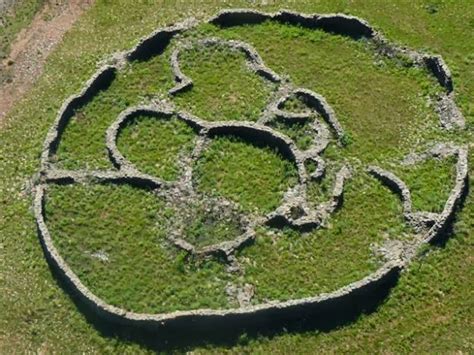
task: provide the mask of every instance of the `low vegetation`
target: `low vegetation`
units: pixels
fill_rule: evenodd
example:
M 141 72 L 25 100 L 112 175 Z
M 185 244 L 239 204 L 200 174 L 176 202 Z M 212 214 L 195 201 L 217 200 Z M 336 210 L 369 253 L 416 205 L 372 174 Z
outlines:
M 179 253 L 171 248 L 166 238 L 168 232 L 161 227 L 165 224 L 164 220 L 171 212 L 152 193 L 127 186 L 101 185 L 91 186 L 74 185 L 65 187 L 54 186 L 48 195 L 47 210 L 47 222 L 57 247 L 73 269 L 88 287 L 100 297 L 120 307 L 138 312 L 165 312 L 183 308 L 224 307 L 227 301 L 224 290 L 227 278 L 223 265 L 211 261 L 191 270 L 187 268 Z M 78 206 L 81 211 L 78 215 Z
M 253 144 L 234 136 L 225 136 L 213 139 L 208 149 L 197 163 L 196 170 L 196 177 L 198 189 L 213 194 L 218 194 L 238 202 L 245 211 L 270 212 L 278 206 L 286 190 L 297 183 L 297 175 L 295 163 L 284 158 L 272 148 L 264 145 Z
M 121 153 L 141 171 L 148 174 L 170 181 L 176 180 L 181 172 L 178 162 L 178 157 L 188 155 L 192 152 L 195 135 L 192 128 L 188 126 L 183 122 L 174 117 L 170 119 L 162 117 L 153 117 L 141 116 L 136 118 L 125 127 L 120 133 L 117 146 Z
M 394 169 L 398 176 L 406 183 L 410 190 L 412 197 L 413 207 L 415 210 L 432 212 L 441 212 L 452 188 L 454 184 L 456 173 L 455 167 L 456 159 L 452 157 L 444 160 L 436 159 L 430 159 L 414 166 L 398 167 Z
M 313 137 L 315 133 L 312 129 L 310 125 L 310 121 L 306 121 L 287 122 L 280 119 L 276 119 L 268 125 L 291 138 L 299 149 L 304 150 L 308 149 L 312 145 L 313 141 Z
M 243 121 L 257 121 L 270 96 L 272 87 L 259 76 L 249 70 L 246 64 L 245 56 L 242 52 L 232 51 L 222 46 L 212 46 L 204 49 L 200 47 L 192 50 L 184 51 L 180 57 L 182 71 L 194 81 L 193 89 L 176 97 L 176 103 L 180 108 L 190 112 L 200 118 L 211 121 L 224 121 L 228 120 Z
M 394 41 L 444 55 L 453 72 L 458 102 L 467 119 L 468 129 L 458 134 L 442 132 L 431 101 L 441 87 L 425 71 L 378 57 L 369 43 L 327 33 L 271 23 L 224 29 L 205 24 L 188 35 L 192 39 L 210 36 L 246 41 L 254 46 L 270 69 L 291 79 L 294 84 L 324 94 L 347 133 L 346 145 L 331 143 L 323 157 L 331 164 L 324 181 L 309 188 L 314 204 L 325 200 L 331 188 L 335 169 L 347 162 L 355 169 L 344 196 L 344 204 L 322 229 L 303 234 L 290 230 L 259 228 L 255 243 L 236 254 L 245 271 L 242 275 L 228 273 L 220 260 L 192 261 L 168 243 L 165 221 L 172 219 L 176 212 L 151 192 L 124 185 L 50 185 L 47 195 L 47 222 L 57 247 L 84 283 L 107 302 L 138 312 L 160 312 L 184 309 L 236 307 L 225 291 L 227 285 L 255 284 L 254 303 L 308 296 L 332 290 L 363 277 L 376 268 L 382 260 L 373 252 L 374 246 L 394 237 L 410 238 L 412 231 L 405 225 L 399 199 L 364 171 L 366 164 L 379 164 L 397 173 L 412 190 L 415 209 L 440 211 L 452 183 L 453 161 L 431 160 L 417 167 L 403 168 L 396 165 L 408 152 L 422 150 L 429 141 L 473 142 L 474 107 L 469 99 L 474 95 L 472 16 L 474 9 L 468 2 L 417 1 L 407 4 L 388 2 L 300 1 L 294 4 L 278 1 L 258 7 L 269 11 L 288 6 L 303 12 L 344 12 L 364 17 Z M 112 52 L 130 48 L 138 38 L 167 23 L 192 15 L 199 17 L 214 14 L 218 7 L 214 1 L 137 3 L 132 6 L 99 0 L 74 28 L 50 58 L 36 87 L 10 114 L 0 134 L 0 246 L 5 256 L 0 262 L 0 352 L 145 352 L 157 349 L 102 334 L 79 311 L 51 274 L 42 253 L 30 208 L 30 185 L 39 167 L 39 156 L 46 133 L 64 99 L 79 90 L 101 61 Z M 443 248 L 430 247 L 413 264 L 378 310 L 328 333 L 305 327 L 275 334 L 243 335 L 227 344 L 201 343 L 178 349 L 208 352 L 304 352 L 314 348 L 322 352 L 473 352 L 472 299 L 473 279 L 472 244 L 474 207 L 471 193 L 454 225 L 453 235 Z M 120 71 L 110 87 L 77 112 L 64 133 L 55 159 L 58 167 L 68 169 L 112 169 L 105 146 L 105 131 L 121 111 L 131 106 L 165 98 L 174 83 L 168 61 L 170 49 L 146 62 L 135 62 Z M 216 137 L 195 165 L 195 183 L 201 193 L 229 198 L 241 204 L 244 213 L 265 213 L 277 206 L 285 189 L 295 183 L 294 165 L 269 147 L 255 145 L 233 137 Z M 221 49 L 183 51 L 183 71 L 195 81 L 193 89 L 172 99 L 177 107 L 207 120 L 257 120 L 275 88 L 247 69 L 242 54 Z M 193 131 L 173 118 L 165 121 L 142 116 L 125 128 L 118 141 L 120 151 L 141 170 L 173 181 L 179 175 L 175 160 L 192 148 Z M 211 232 L 220 240 L 233 226 L 209 223 L 204 212 L 189 228 L 188 236 L 202 245 L 211 242 L 200 237 Z M 225 6 L 251 7 L 247 1 L 230 1 Z M 298 103 L 288 103 L 287 108 L 300 110 Z M 474 166 L 474 154 L 470 153 L 470 167 Z M 157 348 L 168 350 L 166 343 Z

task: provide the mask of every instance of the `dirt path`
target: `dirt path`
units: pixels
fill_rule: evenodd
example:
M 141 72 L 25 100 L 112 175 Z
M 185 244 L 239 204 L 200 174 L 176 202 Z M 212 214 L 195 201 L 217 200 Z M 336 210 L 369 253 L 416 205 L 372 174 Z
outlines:
M 11 73 L 11 79 L 0 86 L 0 127 L 6 115 L 15 103 L 25 95 L 33 85 L 42 72 L 45 61 L 48 56 L 61 40 L 63 36 L 84 11 L 95 1 L 93 0 L 68 0 L 60 1 L 48 0 L 42 10 L 37 13 L 29 26 L 20 32 L 11 46 L 11 50 L 9 56 L 1 63 L 5 70 Z

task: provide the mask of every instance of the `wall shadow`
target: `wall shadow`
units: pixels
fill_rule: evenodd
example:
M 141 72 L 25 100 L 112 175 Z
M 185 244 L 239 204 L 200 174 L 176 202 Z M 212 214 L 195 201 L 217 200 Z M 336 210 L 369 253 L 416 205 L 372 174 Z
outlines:
M 253 314 L 225 317 L 204 317 L 197 319 L 182 319 L 161 325 L 143 323 L 137 326 L 104 319 L 72 289 L 58 270 L 50 265 L 51 272 L 58 284 L 71 298 L 78 309 L 95 329 L 104 337 L 114 338 L 131 343 L 136 343 L 150 350 L 158 352 L 178 350 L 182 351 L 191 350 L 199 346 L 213 345 L 229 347 L 242 343 L 242 339 L 250 339 L 262 336 L 270 338 L 289 332 L 309 332 L 313 331 L 328 332 L 356 321 L 361 315 L 373 313 L 382 304 L 398 281 L 401 269 L 394 269 L 387 276 L 365 287 L 350 293 L 350 295 L 328 300 L 320 303 L 311 305 L 307 304 L 287 309 L 272 310 Z

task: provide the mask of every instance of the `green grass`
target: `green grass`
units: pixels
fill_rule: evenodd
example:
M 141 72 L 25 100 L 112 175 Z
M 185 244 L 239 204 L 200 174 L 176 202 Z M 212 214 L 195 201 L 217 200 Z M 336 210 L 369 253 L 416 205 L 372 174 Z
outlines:
M 441 212 L 455 183 L 456 173 L 456 166 L 457 158 L 449 158 L 444 160 L 434 159 L 430 159 L 414 166 L 404 166 L 395 168 L 394 171 L 407 185 L 410 190 L 412 198 L 413 208 L 418 211 Z
M 272 88 L 270 84 L 247 67 L 245 56 L 242 52 L 233 51 L 223 46 L 214 46 L 204 49 L 198 48 L 182 52 L 180 58 L 181 68 L 184 74 L 193 79 L 193 89 L 178 96 L 176 100 L 179 107 L 205 120 L 214 121 L 236 120 L 245 121 L 257 121 L 269 98 Z
M 433 108 L 427 105 L 428 99 L 441 90 L 434 79 L 423 70 L 402 65 L 397 61 L 384 60 L 375 56 L 373 48 L 367 43 L 325 33 L 267 22 L 261 25 L 240 27 L 222 30 L 210 25 L 204 25 L 186 35 L 194 40 L 206 36 L 219 36 L 230 39 L 238 39 L 251 43 L 262 56 L 267 65 L 278 73 L 288 75 L 295 84 L 323 94 L 336 111 L 343 128 L 350 134 L 352 143 L 344 154 L 368 162 L 402 156 L 419 141 L 428 137 L 446 135 L 437 130 L 438 121 Z M 108 167 L 103 131 L 113 122 L 119 112 L 130 106 L 147 101 L 154 97 L 165 98 L 167 91 L 175 84 L 168 64 L 173 44 L 161 55 L 146 62 L 131 63 L 125 71 L 119 73 L 109 89 L 100 93 L 72 119 L 64 134 L 55 158 L 62 167 L 71 169 L 82 168 L 102 169 Z M 193 79 L 194 85 L 190 91 L 178 95 L 173 101 L 179 107 L 205 120 L 239 120 L 256 121 L 270 99 L 272 87 L 246 67 L 244 55 L 219 46 L 209 48 L 186 50 L 181 55 L 182 70 Z M 274 126 L 294 139 L 303 150 L 309 146 L 310 141 L 305 133 L 307 128 L 297 124 L 288 127 L 277 121 Z M 291 46 L 296 47 L 291 56 L 284 55 L 282 49 Z M 300 66 L 300 57 L 312 65 Z M 374 119 L 368 123 L 364 119 L 365 114 Z
M 280 153 L 267 146 L 256 144 L 252 144 L 240 138 L 233 136 L 224 136 L 213 139 L 209 147 L 198 162 L 195 171 L 198 189 L 213 194 L 217 194 L 238 202 L 245 211 L 270 212 L 278 206 L 287 188 L 297 183 L 297 171 L 294 163 L 282 157 Z
M 440 88 L 422 71 L 374 58 L 368 44 L 318 32 L 268 24 L 219 31 L 219 35 L 251 42 L 272 70 L 280 74 L 288 74 L 296 84 L 321 93 L 334 108 L 342 125 L 354 140 L 345 148 L 333 147 L 326 153 L 328 157 L 349 161 L 357 166 L 396 160 L 434 138 L 452 139 L 458 142 L 472 142 L 474 81 L 474 42 L 472 36 L 474 9 L 469 1 L 392 1 L 276 1 L 264 6 L 238 0 L 226 2 L 225 6 L 245 7 L 252 6 L 271 11 L 281 7 L 308 12 L 344 12 L 364 17 L 396 42 L 443 55 L 453 72 L 458 102 L 469 123 L 467 133 L 441 134 L 432 108 L 426 105 L 427 96 Z M 103 335 L 91 325 L 53 278 L 43 256 L 30 210 L 31 200 L 24 187 L 38 169 L 42 143 L 59 107 L 67 96 L 77 92 L 95 70 L 96 63 L 112 52 L 130 48 L 138 38 L 159 26 L 193 15 L 199 17 L 213 14 L 219 6 L 214 1 L 192 2 L 112 2 L 103 0 L 97 2 L 72 30 L 48 60 L 44 74 L 33 89 L 8 117 L 7 123 L 0 133 L 0 249 L 0 345 L 0 352 L 46 352 L 125 353 L 150 351 L 139 345 Z M 473 199 L 470 193 L 455 225 L 453 236 L 444 248 L 433 248 L 409 268 L 384 304 L 373 314 L 363 316 L 347 326 L 327 332 L 308 330 L 256 337 L 225 346 L 212 344 L 178 349 L 200 352 L 304 353 L 317 350 L 326 353 L 407 353 L 470 353 L 474 350 L 472 299 L 473 279 L 472 241 L 474 216 Z M 331 289 L 372 269 L 377 261 L 370 258 L 370 243 L 405 232 L 401 219 L 401 207 L 397 197 L 358 170 L 348 190 L 345 207 L 338 212 L 327 230 L 303 236 L 288 232 L 275 236 L 261 230 L 255 246 L 244 250 L 239 257 L 246 266 L 245 279 L 236 283 L 257 282 L 257 299 L 283 297 Z M 129 106 L 146 101 L 153 96 L 164 97 L 173 83 L 167 60 L 157 57 L 147 62 L 133 64 L 120 73 L 111 87 L 82 109 L 86 119 L 74 121 L 67 129 L 57 155 L 59 165 L 68 168 L 110 168 L 105 147 L 105 130 L 121 111 Z M 98 232 L 99 240 L 72 238 L 77 245 L 97 242 L 94 247 L 117 245 L 125 251 L 159 253 L 151 238 L 135 250 L 129 247 L 135 241 L 129 233 L 121 240 L 101 232 L 98 205 L 111 209 L 115 218 L 104 222 L 114 225 L 123 221 L 133 230 L 150 233 L 147 214 L 157 202 L 132 189 L 124 191 L 100 187 L 97 195 L 87 197 L 87 188 L 77 186 L 58 189 L 84 191 L 84 208 L 91 202 L 93 207 L 85 210 L 93 223 L 72 228 L 74 220 L 84 220 L 86 214 L 78 213 L 72 200 L 59 197 L 56 213 L 68 215 L 69 221 L 59 225 L 68 236 L 76 230 Z M 159 305 L 159 298 L 140 299 L 139 294 L 165 286 L 159 282 L 142 284 L 126 260 L 122 265 L 138 282 L 137 294 L 123 296 L 105 283 L 101 293 L 119 303 L 136 300 L 130 307 L 146 309 Z M 196 269 L 176 254 L 165 277 L 172 280 L 178 273 L 200 271 L 205 275 L 218 275 L 223 265 L 213 262 Z M 185 288 L 180 294 L 191 308 L 196 300 L 192 294 L 203 292 L 198 301 L 217 305 L 222 299 L 202 291 L 207 283 L 198 281 L 189 295 Z M 110 268 L 88 276 L 92 280 L 114 273 Z M 439 186 L 435 179 L 427 177 L 425 186 L 435 191 Z M 127 220 L 130 209 L 144 224 Z M 217 30 L 208 25 L 200 32 L 214 34 Z M 164 306 L 171 310 L 179 302 L 175 299 Z M 192 90 L 176 99 L 181 100 L 194 94 Z M 363 196 L 373 196 L 377 202 L 369 203 Z M 270 246 L 274 243 L 281 249 L 281 255 Z M 470 152 L 470 165 L 474 164 L 474 156 Z M 88 259 L 78 269 L 92 262 Z M 261 272 L 264 265 L 271 272 Z M 196 90 L 212 90 L 196 86 Z M 298 260 L 295 251 L 303 254 Z
M 332 217 L 327 227 L 304 235 L 290 230 L 268 232 L 260 231 L 255 244 L 240 253 L 246 265 L 245 281 L 256 285 L 256 302 L 268 299 L 281 299 L 285 300 L 298 297 L 305 297 L 331 291 L 362 278 L 380 266 L 380 259 L 371 252 L 371 244 L 380 242 L 385 238 L 395 238 L 407 232 L 400 214 L 400 207 L 396 196 L 390 195 L 372 179 L 364 174 L 359 174 L 348 184 L 343 208 Z M 375 215 L 367 215 L 367 211 L 380 211 Z
M 285 100 L 281 108 L 283 110 L 294 113 L 306 113 L 311 112 L 311 111 L 307 104 L 300 98 L 295 95 L 291 95 L 288 99 Z
M 152 193 L 127 186 L 101 185 L 74 185 L 70 186 L 53 186 L 48 193 L 46 208 L 47 224 L 57 248 L 66 261 L 85 284 L 98 296 L 114 305 L 137 312 L 161 312 L 188 309 L 226 307 L 227 299 L 224 289 L 228 277 L 224 271 L 224 265 L 210 261 L 201 264 L 197 269 L 190 269 L 183 261 L 178 251 L 171 247 L 166 238 L 168 232 L 164 227 L 165 221 L 174 212 L 165 207 L 163 201 L 159 201 Z M 103 261 L 93 256 L 97 253 L 105 253 L 109 261 Z
M 310 127 L 311 122 L 297 121 L 290 123 L 280 119 L 276 119 L 270 122 L 269 126 L 291 138 L 295 143 L 298 148 L 302 150 L 307 150 L 312 145 L 313 141 L 314 132 Z
M 192 206 L 194 214 L 194 219 L 189 224 L 185 226 L 183 233 L 183 238 L 192 244 L 197 247 L 204 247 L 226 241 L 232 240 L 243 234 L 244 231 L 239 223 L 239 214 L 229 210 L 227 213 L 223 213 L 219 207 L 205 204 L 197 204 L 197 206 Z
M 427 107 L 427 99 L 440 90 L 434 78 L 430 77 L 424 70 L 404 66 L 395 61 L 378 58 L 370 44 L 363 41 L 355 41 L 349 38 L 292 26 L 283 26 L 269 22 L 260 25 L 237 27 L 218 31 L 219 35 L 252 43 L 268 66 L 278 73 L 288 75 L 297 86 L 313 90 L 323 95 L 334 109 L 342 126 L 354 139 L 346 154 L 367 162 L 396 156 L 410 148 L 419 140 L 424 128 L 433 129 L 437 124 L 437 118 L 432 107 Z M 287 55 L 283 48 L 292 48 L 291 55 Z
M 115 79 L 107 90 L 99 92 L 89 103 L 77 110 L 76 114 L 72 117 L 62 137 L 55 159 L 59 166 L 66 169 L 79 169 L 83 168 L 94 169 L 106 169 L 111 167 L 105 144 L 105 131 L 116 119 L 119 113 L 127 108 L 148 100 L 159 93 L 165 93 L 164 85 L 171 85 L 172 76 L 169 71 L 169 63 L 162 57 L 156 57 L 146 63 L 136 62 L 128 65 L 124 70 L 119 72 Z
M 380 262 L 372 253 L 370 244 L 381 241 L 385 237 L 396 237 L 405 231 L 396 196 L 385 193 L 385 189 L 367 176 L 361 176 L 348 187 L 345 207 L 331 222 L 327 229 L 304 235 L 290 231 L 259 230 L 256 243 L 239 254 L 238 259 L 246 270 L 243 280 L 239 275 L 225 273 L 223 264 L 216 261 L 206 261 L 198 265 L 184 261 L 178 250 L 173 248 L 167 240 L 167 222 L 175 213 L 151 193 L 127 186 L 93 185 L 51 186 L 47 195 L 46 211 L 47 223 L 59 252 L 84 283 L 97 295 L 113 305 L 137 312 L 163 312 L 186 309 L 231 307 L 225 293 L 226 282 L 255 284 L 256 288 L 255 303 L 271 300 L 285 300 L 297 297 L 306 297 L 336 289 L 361 278 L 377 268 Z M 185 239 L 200 247 L 235 237 L 241 232 L 231 221 L 219 220 L 219 216 L 209 219 L 212 213 L 194 211 L 198 216 L 190 226 L 185 228 Z M 377 219 L 366 218 L 365 212 L 368 208 L 377 208 L 385 210 Z M 107 261 L 96 258 L 97 254 L 107 255 Z M 273 270 L 269 274 L 261 270 Z M 206 233 L 213 234 L 206 238 Z
M 93 169 L 104 169 L 110 166 L 105 147 L 105 131 L 119 113 L 128 107 L 147 101 L 154 97 L 166 98 L 168 90 L 175 86 L 169 63 L 172 45 L 162 56 L 155 57 L 146 62 L 135 62 L 119 73 L 108 89 L 97 94 L 90 103 L 78 110 L 65 130 L 55 158 L 59 165 L 68 169 L 88 168 Z M 261 78 L 247 68 L 243 53 L 230 51 L 226 48 L 212 48 L 208 50 L 195 50 L 182 53 L 182 70 L 193 79 L 194 85 L 191 91 L 181 94 L 173 101 L 179 109 L 187 111 L 203 119 L 212 121 L 239 120 L 256 121 L 268 100 L 271 87 Z M 221 88 L 218 92 L 214 92 L 215 87 Z
M 339 164 L 332 164 L 326 166 L 326 171 L 321 181 L 310 181 L 308 185 L 307 196 L 308 194 L 308 200 L 311 205 L 316 208 L 321 203 L 328 201 L 332 194 L 333 189 L 335 181 L 336 174 L 341 167 Z
M 180 172 L 177 161 L 180 157 L 191 154 L 194 141 L 194 133 L 191 127 L 179 120 L 174 116 L 170 119 L 162 117 L 139 116 L 132 121 L 121 131 L 118 139 L 117 146 L 121 153 L 141 171 L 163 179 L 169 181 L 176 180 Z

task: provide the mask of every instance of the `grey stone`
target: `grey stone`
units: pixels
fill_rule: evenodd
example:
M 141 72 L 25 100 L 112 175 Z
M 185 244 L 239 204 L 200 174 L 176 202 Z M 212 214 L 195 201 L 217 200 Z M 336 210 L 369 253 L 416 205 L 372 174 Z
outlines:
M 262 139 L 275 146 L 289 159 L 293 160 L 297 166 L 299 179 L 298 184 L 286 192 L 283 205 L 275 212 L 262 219 L 249 220 L 247 231 L 236 239 L 213 246 L 207 252 L 221 252 L 225 254 L 232 272 L 240 272 L 233 254 L 240 246 L 254 238 L 254 225 L 278 221 L 284 225 L 299 228 L 318 228 L 342 202 L 344 184 L 351 174 L 349 166 L 344 166 L 337 174 L 331 198 L 313 211 L 306 202 L 306 185 L 309 178 L 320 178 L 324 173 L 324 162 L 319 155 L 328 143 L 316 144 L 308 152 L 302 153 L 288 137 L 264 125 L 277 115 L 291 119 L 307 119 L 278 110 L 279 100 L 294 89 L 289 85 L 277 95 L 258 123 L 227 122 L 206 122 L 185 112 L 177 112 L 171 105 L 160 103 L 132 108 L 123 112 L 107 130 L 106 143 L 111 159 L 118 170 L 98 171 L 69 171 L 57 169 L 51 159 L 56 151 L 62 133 L 76 110 L 86 103 L 99 91 L 107 87 L 113 80 L 116 72 L 126 61 L 143 60 L 163 51 L 175 36 L 195 26 L 197 22 L 192 19 L 181 24 L 157 30 L 143 39 L 130 51 L 117 56 L 98 70 L 79 93 L 67 99 L 59 111 L 55 122 L 47 134 L 42 152 L 40 176 L 34 183 L 33 209 L 41 243 L 50 266 L 82 304 L 105 320 L 130 326 L 154 329 L 167 324 L 179 327 L 198 321 L 216 322 L 220 321 L 231 322 L 245 319 L 260 320 L 273 316 L 334 308 L 351 302 L 362 294 L 370 294 L 376 289 L 393 283 L 413 258 L 421 245 L 434 242 L 444 233 L 466 193 L 468 170 L 467 147 L 456 147 L 455 151 L 438 147 L 424 156 L 415 156 L 406 160 L 411 164 L 437 154 L 441 157 L 452 153 L 457 155 L 456 181 L 442 212 L 438 214 L 412 211 L 410 192 L 404 182 L 391 173 L 377 167 L 370 167 L 369 172 L 401 196 L 406 221 L 418 228 L 419 234 L 414 242 L 403 247 L 398 244 L 388 244 L 382 247 L 387 260 L 378 270 L 359 280 L 332 292 L 294 300 L 266 302 L 258 305 L 250 305 L 254 290 L 253 285 L 244 285 L 242 290 L 231 290 L 241 307 L 230 309 L 200 309 L 157 314 L 135 313 L 109 304 L 92 293 L 80 280 L 56 249 L 45 222 L 44 199 L 49 184 L 102 183 L 125 183 L 141 188 L 153 189 L 155 193 L 169 195 L 170 199 L 176 200 L 197 197 L 193 194 L 191 162 L 198 159 L 208 140 L 219 134 L 238 134 L 250 139 Z M 391 44 L 383 36 L 359 18 L 340 14 L 318 15 L 306 15 L 285 11 L 269 14 L 251 10 L 225 10 L 208 21 L 223 26 L 258 23 L 268 20 L 296 24 L 309 28 L 317 28 L 354 37 L 365 37 L 375 43 L 380 53 L 388 57 L 405 56 L 416 65 L 427 67 L 445 89 L 447 95 L 441 98 L 439 109 L 441 120 L 445 128 L 463 127 L 463 118 L 454 102 L 452 78 L 448 67 L 441 57 L 423 54 Z M 141 173 L 117 149 L 116 141 L 120 131 L 129 119 L 143 112 L 164 117 L 173 114 L 193 127 L 199 136 L 192 157 L 180 159 L 183 173 L 176 185 Z M 296 89 L 297 93 L 306 97 L 311 107 L 318 112 L 339 139 L 344 133 L 331 107 L 322 96 L 304 89 Z M 281 78 L 268 69 L 253 48 L 241 42 L 229 42 L 233 47 L 244 52 L 254 70 L 267 79 L 279 82 Z M 171 60 L 179 92 L 191 82 L 179 69 L 179 50 L 172 53 Z M 192 254 L 198 252 L 196 248 L 172 233 L 176 245 Z M 318 163 L 318 168 L 313 176 L 308 176 L 304 164 L 309 158 Z M 323 138 L 329 137 L 320 124 L 314 122 L 316 134 Z M 221 42 L 209 38 L 207 45 Z

